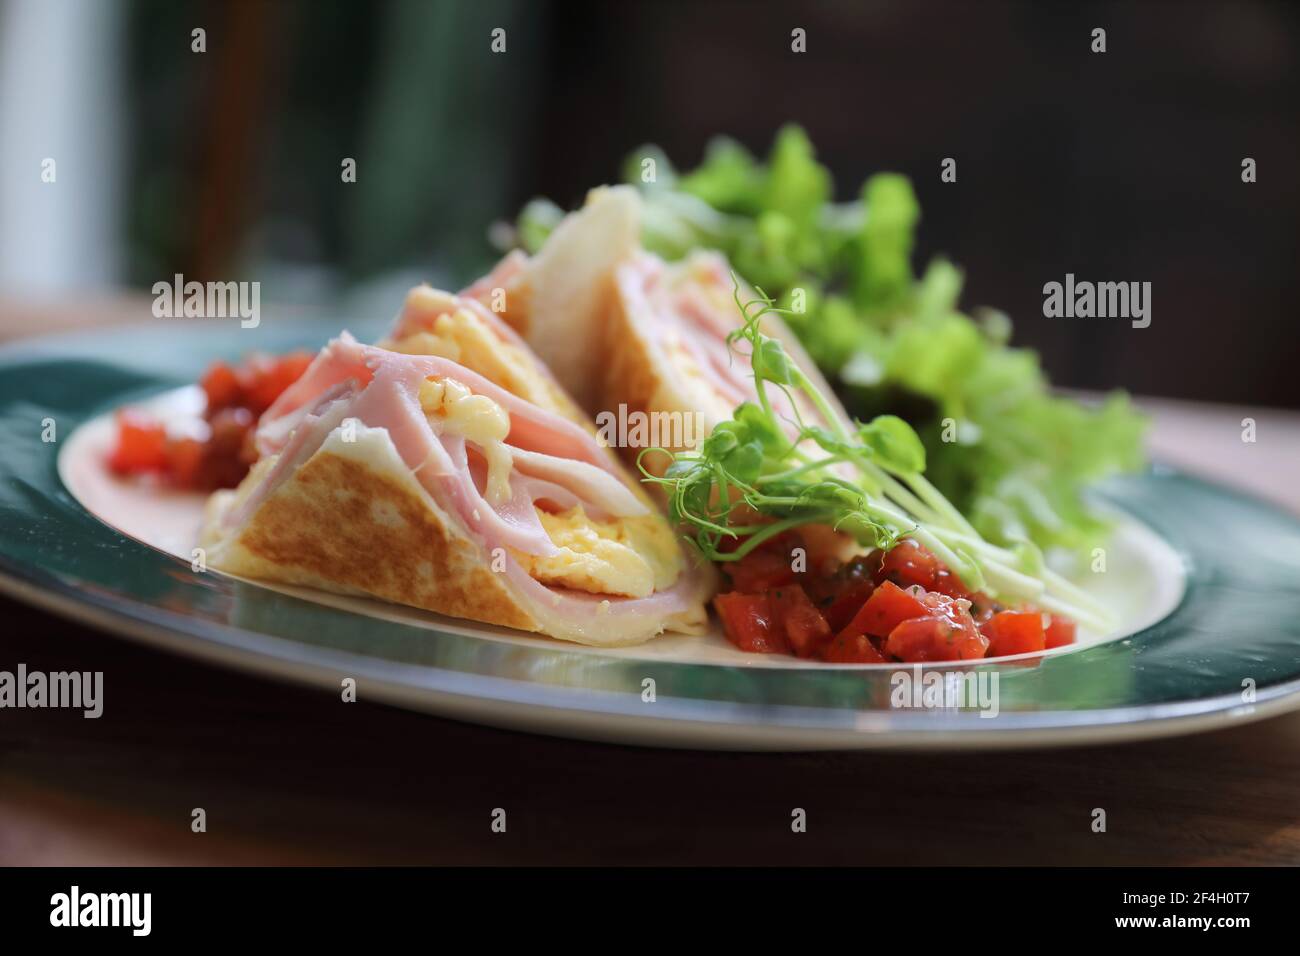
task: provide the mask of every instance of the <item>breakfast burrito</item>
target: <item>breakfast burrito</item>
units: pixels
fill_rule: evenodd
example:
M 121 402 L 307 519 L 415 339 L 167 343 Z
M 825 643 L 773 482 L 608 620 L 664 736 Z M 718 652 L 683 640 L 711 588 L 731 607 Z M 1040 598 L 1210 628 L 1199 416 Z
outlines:
M 261 458 L 238 488 L 212 496 L 203 535 L 210 565 L 236 575 L 370 596 L 462 618 L 506 626 L 590 645 L 617 646 L 642 642 L 664 631 L 697 632 L 703 627 L 714 580 L 708 568 L 698 566 L 651 503 L 524 345 L 473 301 L 420 288 L 407 302 L 412 321 L 437 313 L 420 344 L 431 354 L 410 354 L 361 344 L 345 334 L 328 345 L 264 415 L 255 434 Z

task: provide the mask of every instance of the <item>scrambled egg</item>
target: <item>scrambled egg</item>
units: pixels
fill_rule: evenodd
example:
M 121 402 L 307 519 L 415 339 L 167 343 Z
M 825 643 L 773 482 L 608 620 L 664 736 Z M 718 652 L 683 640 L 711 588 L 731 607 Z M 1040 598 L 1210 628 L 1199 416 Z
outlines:
M 566 587 L 591 593 L 643 597 L 672 586 L 682 569 L 682 557 L 668 525 L 656 515 L 600 521 L 590 518 L 580 505 L 566 511 L 553 514 L 538 509 L 539 520 L 560 552 L 545 559 L 514 552 L 514 556 L 534 579 L 546 584 Z
M 511 496 L 509 480 L 512 468 L 512 455 L 504 440 L 511 430 L 508 412 L 490 398 L 472 393 L 463 383 L 450 378 L 441 379 L 429 378 L 420 385 L 419 401 L 426 414 L 440 425 L 441 431 L 462 436 L 480 448 L 488 464 L 486 498 L 493 507 L 509 500 Z
M 536 508 L 540 523 L 560 553 L 542 558 L 513 550 L 514 557 L 536 581 L 593 593 L 642 597 L 672 586 L 682 570 L 682 557 L 668 525 L 656 514 L 602 521 L 591 519 L 580 505 L 559 514 Z M 490 398 L 472 393 L 464 384 L 450 378 L 429 378 L 420 385 L 419 400 L 424 411 L 442 432 L 460 435 L 480 448 L 488 464 L 486 498 L 494 507 L 510 499 L 511 451 L 504 441 L 510 431 L 509 413 Z
M 483 320 L 468 309 L 462 307 L 445 311 L 434 320 L 431 331 L 421 331 L 387 344 L 394 351 L 409 354 L 440 356 L 469 368 L 506 390 L 532 403 L 551 410 L 560 410 L 554 385 L 535 369 L 532 359 L 513 343 L 501 340 Z M 410 295 L 411 300 L 422 293 L 431 308 L 444 303 L 445 294 L 429 289 L 416 289 Z

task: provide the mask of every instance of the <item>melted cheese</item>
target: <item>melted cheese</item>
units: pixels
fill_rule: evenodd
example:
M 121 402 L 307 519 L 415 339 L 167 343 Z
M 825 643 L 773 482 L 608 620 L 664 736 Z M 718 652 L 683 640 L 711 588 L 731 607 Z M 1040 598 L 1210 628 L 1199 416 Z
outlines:
M 488 397 L 472 393 L 463 383 L 450 378 L 429 378 L 422 383 L 419 392 L 419 400 L 424 411 L 442 432 L 461 436 L 478 446 L 488 464 L 486 499 L 495 507 L 510 499 L 511 491 L 509 480 L 512 469 L 512 455 L 504 440 L 510 432 L 510 419 L 505 409 Z
M 671 587 L 682 571 L 682 556 L 670 528 L 656 515 L 600 521 L 590 518 L 580 505 L 560 513 L 537 512 L 548 535 L 559 550 L 558 554 L 543 558 L 514 552 L 514 556 L 533 578 L 543 583 L 587 592 L 640 598 Z

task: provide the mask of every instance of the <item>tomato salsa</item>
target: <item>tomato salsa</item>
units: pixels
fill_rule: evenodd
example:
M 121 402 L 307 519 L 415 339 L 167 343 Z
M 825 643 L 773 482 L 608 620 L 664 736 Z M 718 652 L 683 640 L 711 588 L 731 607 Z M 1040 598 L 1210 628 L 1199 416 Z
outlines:
M 862 663 L 959 661 L 1037 652 L 1075 642 L 1074 622 L 1030 608 L 1006 608 L 982 593 L 970 593 L 947 567 L 913 539 L 903 539 L 893 548 L 812 569 L 798 570 L 792 557 L 804 542 L 793 530 L 774 537 L 738 561 L 721 563 L 732 588 L 713 599 L 728 639 L 742 651 L 761 653 L 783 653 L 837 663 Z
M 218 361 L 209 367 L 199 384 L 206 396 L 205 427 L 199 435 L 170 436 L 164 423 L 138 409 L 126 408 L 116 413 L 117 440 L 106 462 L 113 472 L 126 476 L 150 475 L 163 484 L 183 490 L 207 491 L 237 486 L 258 457 L 251 441 L 257 421 L 284 390 L 301 376 L 313 359 L 310 353 L 297 352 L 281 356 L 254 354 L 235 366 Z

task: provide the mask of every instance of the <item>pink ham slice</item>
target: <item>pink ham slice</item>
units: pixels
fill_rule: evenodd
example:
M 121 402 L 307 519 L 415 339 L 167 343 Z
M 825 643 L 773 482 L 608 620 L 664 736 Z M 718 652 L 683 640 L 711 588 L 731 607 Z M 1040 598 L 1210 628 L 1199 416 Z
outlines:
M 672 332 L 707 378 L 711 390 L 730 407 L 758 400 L 750 365 L 748 342 L 742 340 L 729 344 L 726 337 L 741 324 L 740 310 L 729 307 L 721 312 L 705 294 L 701 283 L 723 290 L 729 303 L 733 293 L 732 278 L 725 259 L 715 254 L 697 254 L 692 265 L 703 273 L 702 278 L 673 284 L 669 270 L 684 268 L 680 265 L 670 266 L 656 256 L 643 252 L 620 268 L 623 293 L 637 297 L 640 310 L 654 320 L 645 324 L 645 331 L 662 342 Z M 795 405 L 783 391 L 771 386 L 766 390 L 769 403 L 792 439 L 798 435 L 798 420 L 808 424 L 823 424 L 822 415 L 801 394 L 795 393 Z M 820 382 L 818 371 L 784 328 L 778 336 L 800 368 Z M 768 318 L 764 317 L 764 330 L 771 333 Z
M 498 262 L 490 272 L 473 283 L 462 291 L 462 296 L 477 300 L 485 305 L 489 304 L 494 290 L 506 288 L 514 280 L 526 272 L 529 264 L 529 257 L 521 250 L 513 250 Z

